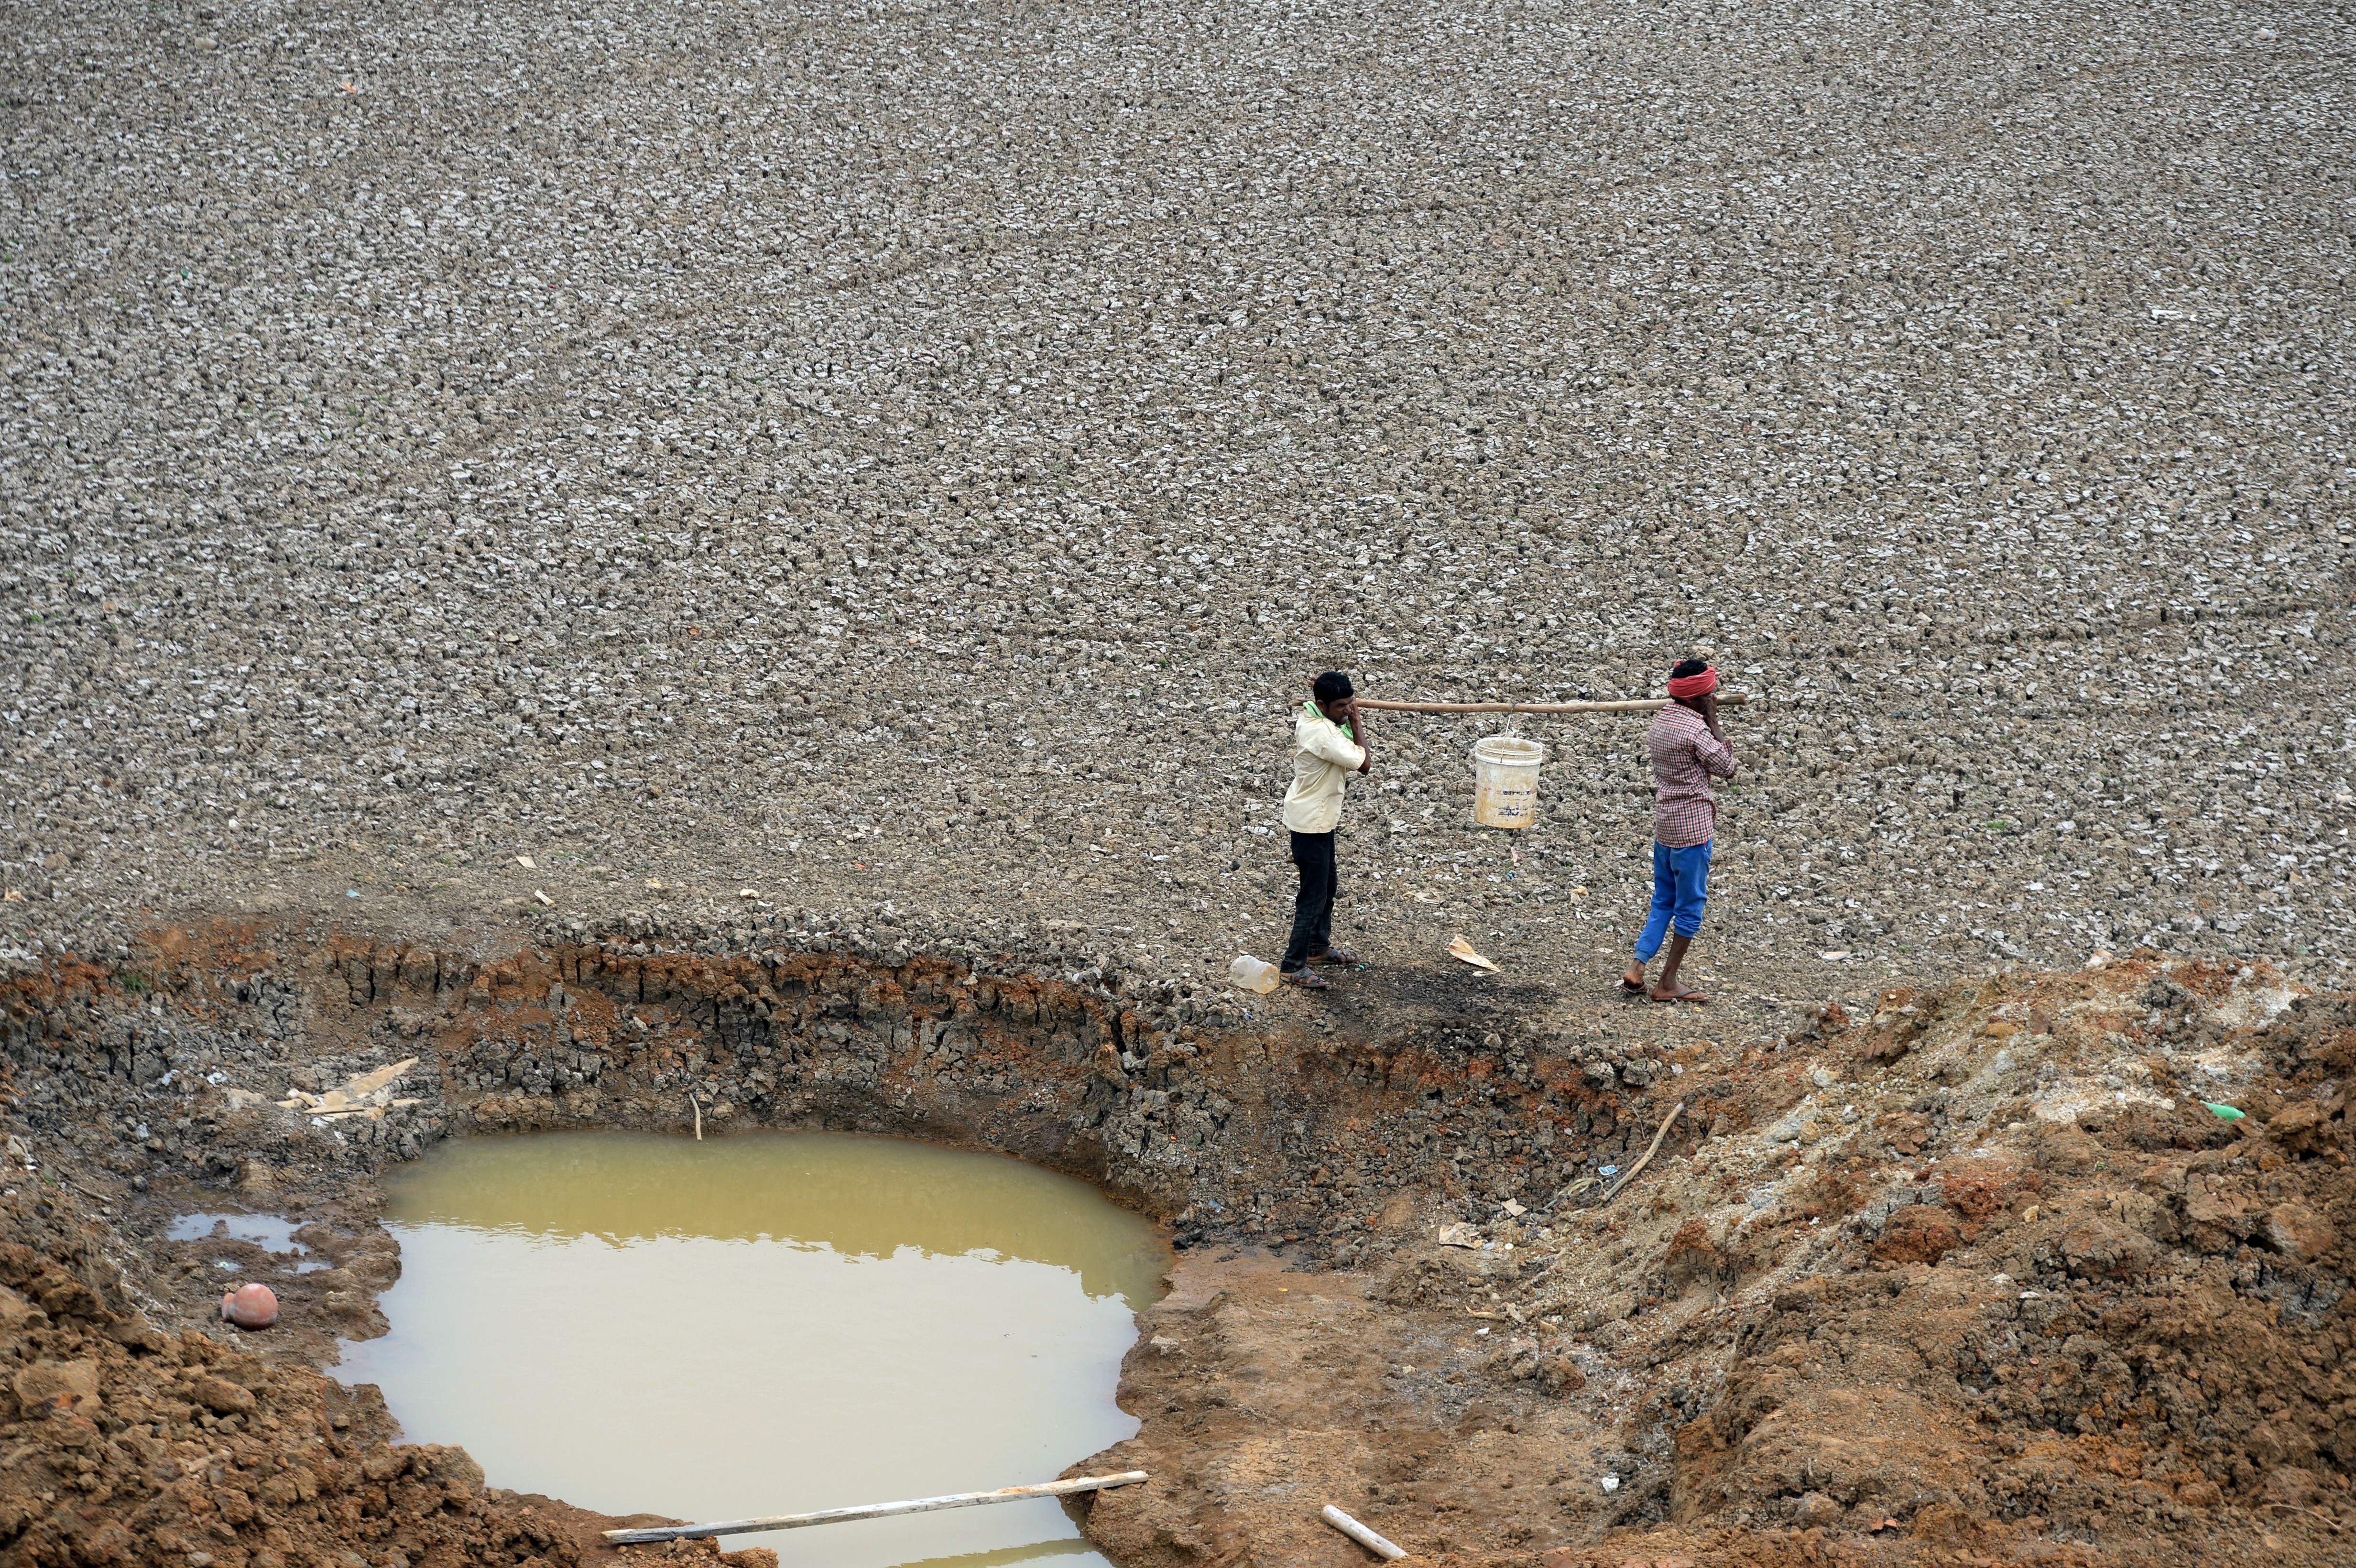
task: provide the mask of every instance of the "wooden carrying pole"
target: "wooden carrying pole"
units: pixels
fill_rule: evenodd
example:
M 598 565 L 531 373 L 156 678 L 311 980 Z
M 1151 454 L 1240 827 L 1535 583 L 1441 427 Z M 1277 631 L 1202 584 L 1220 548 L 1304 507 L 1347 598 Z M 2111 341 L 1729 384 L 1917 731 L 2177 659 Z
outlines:
M 1146 1471 L 1130 1472 L 904 1501 L 711 1523 L 610 1531 L 603 1533 L 605 1540 L 617 1545 L 640 1544 L 780 1530 L 1066 1495 L 1141 1483 L 1149 1477 Z
M 1667 705 L 1667 699 L 1561 703 L 1468 702 L 1433 702 L 1357 699 L 1355 706 L 1368 710 L 1445 713 L 1471 713 L 1486 712 L 1543 714 L 1569 714 L 1655 711 Z M 1741 706 L 1748 700 L 1745 693 L 1725 693 L 1719 697 L 1720 706 Z

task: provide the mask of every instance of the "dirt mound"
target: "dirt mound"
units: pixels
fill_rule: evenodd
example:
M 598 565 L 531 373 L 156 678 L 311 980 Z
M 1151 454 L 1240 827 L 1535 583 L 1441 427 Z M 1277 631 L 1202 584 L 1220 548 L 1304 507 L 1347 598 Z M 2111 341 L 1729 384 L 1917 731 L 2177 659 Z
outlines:
M 1573 1191 L 1541 1208 L 1462 1196 L 1419 1211 L 1393 1265 L 1367 1276 L 1253 1275 L 1248 1256 L 1205 1271 L 1151 1313 L 1124 1392 L 1145 1429 L 1115 1455 L 1171 1482 L 1098 1501 L 1091 1532 L 1129 1563 L 1344 1561 L 1316 1531 L 1315 1504 L 1338 1501 L 1429 1560 L 1472 1564 L 1803 1562 L 2341 1563 L 2355 1518 L 2350 1239 L 2356 1214 L 2348 1105 L 2356 1002 L 2293 996 L 2269 974 L 2134 962 L 2077 976 L 2012 975 L 1923 994 L 1896 990 L 1863 1022 L 1828 1015 L 1787 1039 L 1677 1062 L 1679 1093 L 1707 1110 L 1713 1136 L 1667 1153 L 1659 1173 L 1608 1207 Z
M 570 1535 L 533 1510 L 487 1493 L 481 1470 L 460 1448 L 392 1445 L 393 1425 L 373 1389 L 348 1391 L 305 1367 L 277 1363 L 191 1331 L 167 1338 L 123 1301 L 120 1283 L 93 1260 L 105 1233 L 73 1213 L 66 1195 L 37 1189 L 1 1200 L 0 1357 L 9 1370 L 0 1404 L 0 1564 L 171 1563 L 197 1568 L 275 1568 L 294 1563 L 571 1565 L 581 1556 Z
M 2348 1310 L 2356 1189 L 2348 1111 L 2356 1003 L 2308 997 L 2263 1028 L 2235 1028 L 2166 979 L 2118 995 L 2095 981 L 2093 1000 L 2143 1004 L 2145 1019 L 2104 1019 L 2115 1044 L 2192 1019 L 2184 1048 L 2133 1058 L 2151 1087 L 2060 1119 L 2016 1123 L 2004 1152 L 1962 1158 L 1931 1179 L 1936 1200 L 1890 1209 L 1856 1272 L 1819 1274 L 1772 1293 L 1766 1310 L 1746 1327 L 1724 1400 L 1690 1436 L 1681 1506 L 1700 1512 L 1780 1505 L 1869 1524 L 1905 1503 L 2094 1536 L 2198 1530 L 2222 1502 L 2294 1514 L 2320 1503 L 2344 1508 L 2356 1459 L 2356 1322 Z M 2221 1117 L 2197 1096 L 2230 1083 L 2240 1118 Z M 1933 1392 L 1935 1411 L 1927 1412 L 1902 1389 Z

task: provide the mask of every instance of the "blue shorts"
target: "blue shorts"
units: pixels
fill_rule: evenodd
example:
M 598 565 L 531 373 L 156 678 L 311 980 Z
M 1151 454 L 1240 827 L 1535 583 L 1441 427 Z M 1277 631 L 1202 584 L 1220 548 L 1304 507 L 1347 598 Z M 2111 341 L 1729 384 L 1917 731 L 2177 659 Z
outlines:
M 1676 848 L 1655 842 L 1654 846 L 1655 884 L 1649 917 L 1633 950 L 1639 963 L 1647 963 L 1658 952 L 1672 927 L 1680 935 L 1689 938 L 1699 932 L 1706 904 L 1712 841 Z

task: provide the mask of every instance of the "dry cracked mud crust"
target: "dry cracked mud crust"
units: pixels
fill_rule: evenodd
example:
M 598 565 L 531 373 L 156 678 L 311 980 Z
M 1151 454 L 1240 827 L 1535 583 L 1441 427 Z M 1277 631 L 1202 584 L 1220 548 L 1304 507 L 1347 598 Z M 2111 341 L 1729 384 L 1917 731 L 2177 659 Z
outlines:
M 1119 1397 L 1141 1431 L 1084 1466 L 1137 1465 L 1155 1479 L 1085 1507 L 1089 1537 L 1123 1566 L 1355 1562 L 1315 1510 L 1335 1501 L 1433 1562 L 1498 1568 L 1651 1563 L 2345 1561 L 2356 1399 L 2347 1377 L 2356 1193 L 2347 1086 L 2356 1072 L 2356 1000 L 2303 993 L 2275 973 L 2142 958 L 2074 975 L 2024 971 L 1885 996 L 1854 1018 L 1830 1007 L 1784 1033 L 1731 1040 L 1618 1040 L 1583 1030 L 1412 1023 L 1388 1038 L 1280 1037 L 1183 1019 L 1168 1002 L 949 955 L 905 959 L 630 933 L 478 959 L 252 927 L 169 933 L 138 972 L 52 965 L 6 983 L 11 1196 L 1 1200 L 9 1423 L 0 1562 L 271 1563 L 576 1560 L 599 1522 L 552 1501 L 498 1492 L 455 1451 L 392 1446 L 379 1403 L 319 1377 L 326 1332 L 367 1333 L 373 1295 L 398 1267 L 371 1216 L 376 1171 L 472 1127 L 684 1126 L 691 1088 L 718 1124 L 853 1127 L 1000 1147 L 1087 1176 L 1171 1225 L 1182 1255 L 1124 1367 Z M 222 1239 L 160 1240 L 172 1214 L 227 1206 L 296 1220 L 332 1267 L 284 1279 L 286 1328 L 239 1337 L 209 1318 Z M 413 1056 L 416 1106 L 323 1128 L 261 1093 Z M 1595 1173 L 1640 1156 L 1676 1104 L 1655 1160 L 1614 1200 Z
M 2341 885 L 2356 805 L 2346 720 L 2311 698 L 2350 685 L 2347 229 L 2346 8 L 2291 0 L 2257 17 L 2190 4 L 1717 8 L 1378 4 L 1180 13 L 1087 3 L 936 11 L 827 5 L 79 4 L 1 5 L 0 720 L 15 739 L 0 812 L 5 944 L 92 955 L 162 920 L 335 910 L 433 940 L 545 899 L 596 922 L 659 903 L 710 918 L 739 894 L 842 920 L 986 918 L 993 948 L 1051 920 L 1196 978 L 1277 940 L 1290 878 L 1271 821 L 1302 677 L 1341 664 L 1382 696 L 1644 696 L 1697 644 L 1769 699 L 1732 725 L 1745 774 L 1726 798 L 1710 946 L 1749 984 L 1821 997 L 1842 974 L 1936 976 L 2149 945 L 2333 968 L 2356 957 Z M 1347 821 L 1344 919 L 1378 957 L 1405 964 L 1461 931 L 1519 974 L 1609 973 L 1649 875 L 1637 721 L 1550 724 L 1544 816 L 1514 860 L 1465 821 L 1472 720 L 1389 720 Z

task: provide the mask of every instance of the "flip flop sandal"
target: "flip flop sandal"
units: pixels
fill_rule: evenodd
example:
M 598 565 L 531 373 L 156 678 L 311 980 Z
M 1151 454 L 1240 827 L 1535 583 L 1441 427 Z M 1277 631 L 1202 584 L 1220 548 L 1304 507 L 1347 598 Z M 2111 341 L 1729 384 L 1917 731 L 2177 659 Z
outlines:
M 1312 990 L 1332 988 L 1332 983 L 1311 969 L 1303 969 L 1284 974 L 1281 977 L 1283 983 L 1302 988 Z
M 1337 967 L 1355 967 L 1362 965 L 1362 960 L 1354 955 L 1336 950 L 1330 950 L 1323 954 L 1311 955 L 1307 960 L 1307 964 Z
M 1617 996 L 1622 1001 L 1635 1002 L 1645 998 L 1649 993 L 1649 987 L 1643 983 L 1632 985 L 1623 979 L 1617 986 Z
M 1682 989 L 1667 997 L 1653 996 L 1647 993 L 1650 1000 L 1660 1005 L 1672 1005 L 1682 1002 L 1698 1006 L 1708 1004 L 1708 999 L 1705 994 L 1690 989 Z

